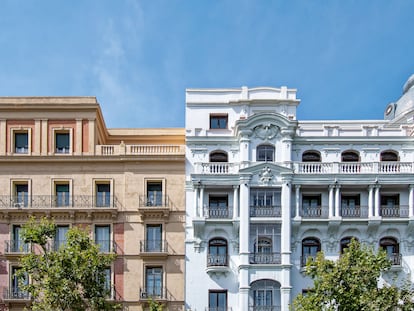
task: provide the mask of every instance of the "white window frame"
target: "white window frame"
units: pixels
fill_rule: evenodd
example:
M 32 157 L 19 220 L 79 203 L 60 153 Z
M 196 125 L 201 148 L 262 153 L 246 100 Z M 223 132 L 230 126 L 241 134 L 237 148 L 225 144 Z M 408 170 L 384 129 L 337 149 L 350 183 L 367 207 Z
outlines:
M 51 154 L 58 155 L 72 155 L 73 153 L 73 128 L 65 127 L 55 127 L 57 128 L 52 128 L 52 138 Z M 68 153 L 60 153 L 56 152 L 56 134 L 65 134 L 65 133 L 69 134 L 69 148 Z
M 94 205 L 96 205 L 97 197 L 97 193 L 99 183 L 100 184 L 109 184 L 110 192 L 110 202 L 109 207 L 113 207 L 114 205 L 114 180 L 111 178 L 107 179 L 95 178 L 93 179 L 92 194 Z M 104 206 L 99 206 L 102 207 L 106 207 Z
M 10 154 L 17 155 L 31 155 L 32 151 L 32 146 L 31 142 L 32 138 L 32 131 L 31 127 L 25 127 L 21 126 L 19 127 L 14 127 L 10 128 L 10 132 L 9 147 Z M 15 147 L 15 134 L 18 133 L 27 133 L 28 141 L 28 149 L 27 153 L 20 153 L 16 152 Z

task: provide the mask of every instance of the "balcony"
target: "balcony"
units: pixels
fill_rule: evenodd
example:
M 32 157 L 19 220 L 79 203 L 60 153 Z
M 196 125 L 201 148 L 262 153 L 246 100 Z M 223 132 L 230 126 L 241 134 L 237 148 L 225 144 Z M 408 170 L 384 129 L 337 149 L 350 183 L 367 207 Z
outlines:
M 232 311 L 232 308 L 230 307 L 207 307 L 206 306 L 205 311 Z
M 97 200 L 97 196 L 81 195 L 66 196 L 58 195 L 34 195 L 25 197 L 23 200 L 14 196 L 0 195 L 0 209 L 55 209 L 64 208 L 87 209 L 115 209 L 118 207 L 119 203 L 115 196 L 108 197 L 110 199 L 105 201 L 101 200 Z
M 316 259 L 316 255 L 309 255 L 305 256 L 301 256 L 300 259 L 301 267 L 305 267 L 307 264 L 308 260 L 313 261 Z
M 250 206 L 250 216 L 253 217 L 281 217 L 281 206 L 271 205 L 273 206 Z
M 140 254 L 141 256 L 152 257 L 156 257 L 160 256 L 163 257 L 168 256 L 168 251 L 169 247 L 167 241 L 165 240 L 141 240 L 140 243 Z
M 29 293 L 20 289 L 16 287 L 17 288 L 4 288 L 3 294 L 3 298 L 4 302 L 23 302 L 23 303 L 27 302 L 31 300 L 31 297 Z
M 381 205 L 380 208 L 380 216 L 384 217 L 385 218 L 408 218 L 409 216 L 409 210 L 408 206 L 398 205 L 389 206 L 387 205 Z
M 250 253 L 249 256 L 249 260 L 250 264 L 281 264 L 281 254 L 279 253 Z
M 327 219 L 329 215 L 329 210 L 327 206 L 303 206 L 301 212 L 301 217 L 305 218 L 320 219 Z
M 208 254 L 207 256 L 207 264 L 206 271 L 209 275 L 213 275 L 226 274 L 231 271 L 230 270 L 228 263 L 228 255 Z
M 356 206 L 349 207 L 351 206 L 342 206 L 341 209 L 341 216 L 344 218 L 368 218 L 368 207 L 366 206 L 362 206 L 356 205 Z
M 302 174 L 391 174 L 410 173 L 414 173 L 414 163 L 410 162 L 336 162 L 332 163 L 316 162 L 295 162 L 293 166 L 295 173 Z
M 388 259 L 391 261 L 391 265 L 394 266 L 401 266 L 402 262 L 402 255 L 399 253 L 393 253 L 391 254 L 387 254 Z
M 214 219 L 231 219 L 233 215 L 232 216 L 233 212 L 231 207 L 227 206 L 228 207 L 205 207 L 204 210 L 204 216 L 205 218 Z
M 169 294 L 167 288 L 154 286 L 155 287 L 145 287 L 140 289 L 140 296 L 139 296 L 141 301 L 147 301 L 150 299 L 158 301 L 164 301 L 168 300 L 170 295 Z
M 219 162 L 210 162 L 206 163 L 196 163 L 195 170 L 196 174 L 217 175 L 237 174 L 238 172 L 239 167 L 237 163 Z
M 98 245 L 100 252 L 105 253 L 117 253 L 117 249 L 118 247 L 115 241 L 111 241 L 111 240 L 106 239 L 104 240 L 95 240 L 95 243 Z
M 149 217 L 168 217 L 170 212 L 170 201 L 168 195 L 163 195 L 155 197 L 151 196 L 143 195 L 139 195 L 139 203 L 138 212 L 140 212 L 142 216 Z
M 250 306 L 249 309 L 249 311 L 281 311 L 281 306 Z
M 185 155 L 185 145 L 129 145 L 121 144 L 119 145 L 96 145 L 96 155 L 108 156 L 129 155 L 146 155 L 150 156 L 159 155 Z
M 10 255 L 25 254 L 30 252 L 31 250 L 30 244 L 24 243 L 24 241 L 22 240 L 6 240 L 4 245 L 5 246 L 4 251 L 5 255 Z

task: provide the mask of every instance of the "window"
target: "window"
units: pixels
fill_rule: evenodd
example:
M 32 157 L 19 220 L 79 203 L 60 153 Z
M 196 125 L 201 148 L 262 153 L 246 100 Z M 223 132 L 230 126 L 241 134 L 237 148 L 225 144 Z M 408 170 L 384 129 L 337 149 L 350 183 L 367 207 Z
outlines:
M 281 214 L 281 194 L 280 190 L 270 189 L 261 189 L 255 188 L 257 189 L 251 189 L 250 194 L 250 216 L 255 217 L 279 217 Z
M 302 155 L 302 162 L 321 162 L 321 156 L 319 152 L 317 151 L 304 151 Z
M 146 290 L 144 291 L 146 296 L 149 297 L 155 297 L 162 298 L 163 288 L 162 289 L 163 284 L 162 282 L 163 276 L 163 271 L 162 267 L 146 267 L 145 274 L 145 280 Z
M 215 114 L 211 114 L 210 117 L 210 129 L 227 129 L 228 119 L 228 115 L 226 114 L 217 115 Z
M 319 240 L 315 238 L 307 238 L 302 241 L 302 251 L 301 266 L 305 266 L 309 258 L 315 259 L 317 254 L 317 253 L 321 251 L 321 245 Z
M 96 206 L 99 207 L 109 207 L 111 206 L 110 197 L 110 184 L 108 183 L 97 183 L 96 186 Z
M 227 311 L 227 291 L 222 290 L 220 291 L 213 290 L 209 290 L 209 306 L 208 311 Z
M 250 302 L 252 306 L 251 310 L 257 311 L 268 310 L 278 310 L 278 307 L 280 307 L 280 284 L 272 280 L 259 280 L 251 283 L 251 302 Z
M 344 253 L 344 250 L 347 249 L 351 241 L 351 240 L 355 239 L 354 240 L 358 241 L 358 239 L 354 237 L 344 237 L 346 238 L 342 238 L 340 242 L 340 250 L 341 254 Z
M 355 151 L 344 151 L 343 153 L 342 151 L 341 160 L 343 162 L 359 162 L 359 154 Z
M 57 183 L 59 184 L 55 184 L 55 206 L 58 207 L 65 207 L 70 205 L 69 186 L 69 184 Z
M 14 188 L 13 207 L 21 208 L 22 207 L 27 207 L 28 205 L 28 184 L 26 183 L 16 183 L 15 185 L 14 183 Z
M 147 184 L 147 206 L 163 206 L 163 201 L 162 182 L 160 181 L 148 181 Z
M 101 252 L 104 252 L 109 253 L 111 250 L 111 230 L 110 225 L 96 225 L 95 228 L 95 243 L 100 246 L 99 247 Z
M 58 225 L 56 228 L 56 234 L 54 242 L 54 249 L 57 250 L 62 246 L 66 244 L 66 235 L 69 229 L 69 226 L 67 225 Z
M 55 133 L 55 153 L 62 154 L 68 154 L 70 151 L 70 134 L 67 132 L 59 132 Z
M 209 241 L 208 257 L 207 264 L 209 266 L 227 266 L 227 242 L 225 239 L 219 238 L 214 238 Z
M 274 161 L 274 153 L 275 149 L 274 146 L 266 144 L 262 145 L 259 145 L 256 150 L 256 161 L 259 161 L 270 162 Z
M 208 217 L 217 218 L 225 218 L 229 217 L 228 202 L 228 196 L 226 195 L 210 195 L 209 198 L 209 202 Z
M 27 154 L 29 151 L 29 147 L 28 132 L 15 132 L 14 135 L 14 152 L 18 154 Z
M 222 151 L 215 151 L 211 152 L 209 157 L 210 162 L 228 162 L 228 156 L 226 152 Z
M 146 228 L 146 236 L 145 251 L 148 252 L 161 252 L 162 250 L 162 225 L 147 225 Z
M 111 269 L 109 266 L 108 268 L 104 269 L 104 272 L 105 282 L 104 286 L 105 292 L 106 290 L 109 296 L 111 293 L 112 284 L 111 279 Z
M 11 270 L 11 289 L 10 294 L 11 298 L 20 299 L 29 298 L 29 294 L 21 289 L 21 283 L 27 285 L 29 280 L 28 276 L 26 274 L 23 278 L 23 282 L 16 274 L 22 268 L 18 267 L 12 267 Z
M 393 265 L 400 265 L 401 263 L 401 257 L 399 251 L 399 245 L 396 239 L 392 237 L 385 237 L 380 240 L 380 247 L 386 251 L 388 257 Z
M 255 244 L 255 249 L 256 253 L 263 254 L 268 254 L 272 253 L 272 241 L 270 238 L 264 237 L 259 237 L 259 238 Z
M 303 195 L 302 200 L 302 204 L 303 216 L 306 217 L 320 217 L 321 215 L 321 195 L 319 194 L 317 195 Z
M 398 161 L 398 153 L 392 150 L 389 150 L 381 152 L 380 157 L 380 161 L 389 162 L 394 162 Z
M 360 215 L 360 196 L 359 194 L 357 195 L 342 195 L 341 200 L 341 215 L 344 217 L 359 217 Z
M 12 238 L 12 240 L 10 242 L 10 252 L 24 252 L 24 253 L 28 252 L 29 248 L 29 244 L 25 243 L 24 242 L 21 237 L 21 235 L 22 229 L 20 225 L 13 225 Z

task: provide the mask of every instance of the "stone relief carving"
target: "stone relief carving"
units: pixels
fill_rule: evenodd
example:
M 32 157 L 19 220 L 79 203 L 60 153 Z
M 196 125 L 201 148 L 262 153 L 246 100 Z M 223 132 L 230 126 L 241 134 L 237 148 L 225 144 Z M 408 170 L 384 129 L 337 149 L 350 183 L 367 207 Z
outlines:
M 274 176 L 271 170 L 267 165 L 266 167 L 264 167 L 259 175 L 259 179 L 261 183 L 266 185 L 270 183 L 272 180 Z
M 276 125 L 270 124 L 266 124 L 264 125 L 260 125 L 255 127 L 253 131 L 254 132 L 254 136 L 259 138 L 263 140 L 270 140 L 274 138 L 279 133 L 280 129 Z

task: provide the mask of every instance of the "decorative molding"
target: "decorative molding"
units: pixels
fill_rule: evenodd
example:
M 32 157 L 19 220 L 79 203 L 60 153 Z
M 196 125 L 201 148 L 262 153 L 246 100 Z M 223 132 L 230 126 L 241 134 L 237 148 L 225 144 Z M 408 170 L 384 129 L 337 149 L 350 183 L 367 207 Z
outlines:
M 260 125 L 256 126 L 253 130 L 254 134 L 254 136 L 263 140 L 270 140 L 276 137 L 279 132 L 280 132 L 280 128 L 277 126 L 272 124 L 269 124 L 265 125 Z
M 259 179 L 261 183 L 265 185 L 269 185 L 271 182 L 274 176 L 271 169 L 267 166 L 265 167 L 264 167 L 259 175 Z

